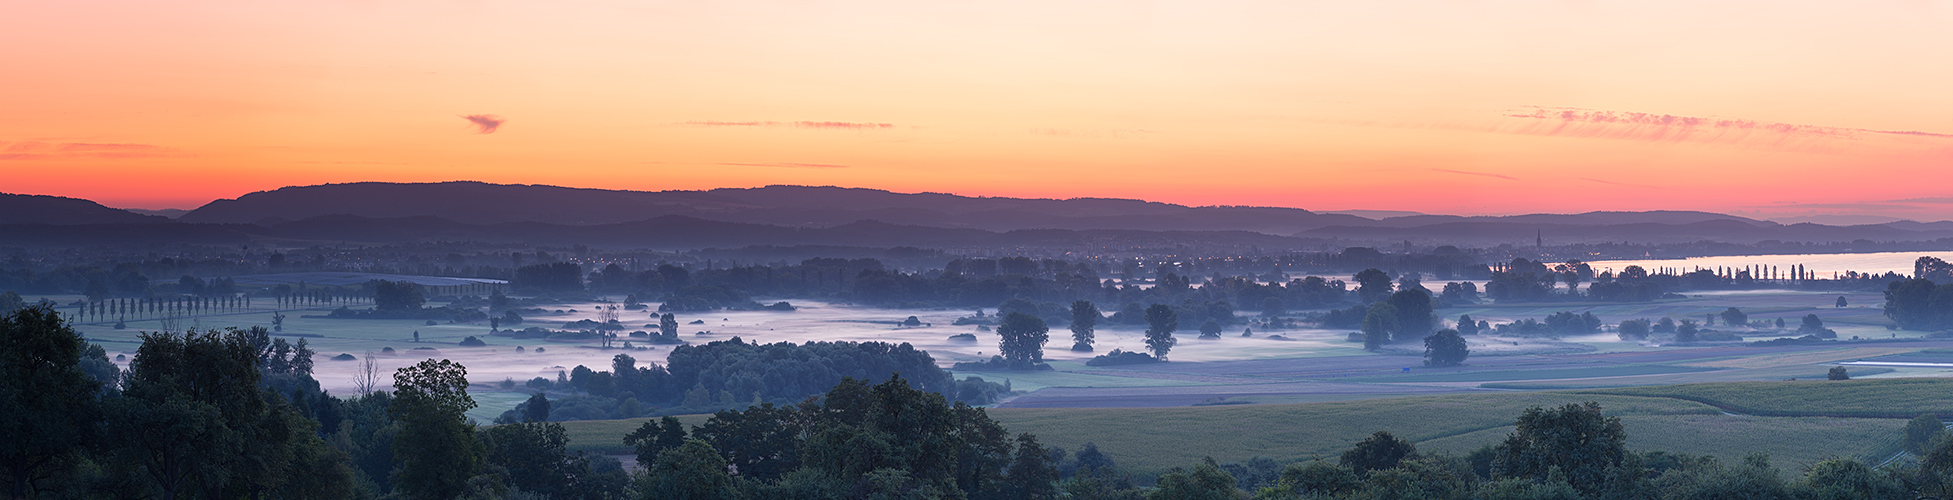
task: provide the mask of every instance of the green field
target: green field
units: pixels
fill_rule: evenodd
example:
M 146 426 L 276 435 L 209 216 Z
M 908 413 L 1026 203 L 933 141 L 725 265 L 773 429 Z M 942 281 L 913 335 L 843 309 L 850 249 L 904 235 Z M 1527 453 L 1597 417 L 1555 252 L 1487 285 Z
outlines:
M 1278 405 L 1251 405 L 1178 408 L 1048 409 L 998 409 L 988 412 L 1013 432 L 1031 432 L 1046 444 L 1072 449 L 1092 441 L 1124 468 L 1146 477 L 1173 467 L 1194 464 L 1208 455 L 1222 462 L 1236 462 L 1259 456 L 1287 461 L 1336 456 L 1375 431 L 1386 430 L 1417 443 L 1454 437 L 1447 444 L 1471 441 L 1463 436 L 1508 427 L 1526 407 L 1598 401 L 1609 415 L 1720 415 L 1714 408 L 1682 400 L 1541 392 L 1528 393 L 1454 395 Z M 1490 433 L 1485 440 L 1469 447 L 1494 442 Z
M 1776 380 L 1824 380 L 1828 374 L 1825 366 L 1798 366 L 1791 367 L 1738 370 L 1720 370 L 1668 375 L 1654 375 L 1627 377 L 1606 377 L 1527 381 L 1495 382 L 1480 384 L 1480 388 L 1524 390 L 1563 390 L 1613 388 L 1715 382 L 1755 381 L 1759 379 Z M 1853 378 L 1894 373 L 1899 371 L 1891 368 L 1854 366 L 1849 370 Z
M 1584 368 L 1463 372 L 1350 378 L 1345 380 L 1363 382 L 1402 383 L 1446 382 L 1480 382 L 1514 380 L 1536 380 L 1613 377 L 1691 373 L 1713 371 L 1717 369 L 1657 364 L 1637 365 L 1610 365 Z
M 1726 462 L 1737 460 L 1752 452 L 1768 452 L 1775 465 L 1786 471 L 1801 471 L 1803 466 L 1834 457 L 1878 460 L 1895 452 L 1906 421 L 1895 419 L 1853 419 L 1849 418 L 1728 416 L 1719 415 L 1631 415 L 1622 417 L 1630 449 L 1645 451 L 1653 450 L 1715 456 Z M 1514 430 L 1510 425 L 1457 436 L 1418 442 L 1419 450 L 1463 454 L 1488 444 L 1495 444 L 1504 439 Z
M 1569 392 L 1452 395 L 1315 403 L 1162 408 L 1067 409 L 991 409 L 988 413 L 1013 432 L 1031 432 L 1047 445 L 1075 450 L 1088 441 L 1096 444 L 1124 468 L 1140 477 L 1151 477 L 1173 467 L 1190 465 L 1210 456 L 1221 462 L 1239 462 L 1258 456 L 1287 461 L 1334 457 L 1374 431 L 1385 430 L 1414 441 L 1426 451 L 1462 453 L 1505 439 L 1516 416 L 1526 408 L 1592 401 L 1600 403 L 1608 415 L 1622 417 L 1632 449 L 1710 455 L 1733 461 L 1753 452 L 1767 452 L 1786 470 L 1834 456 L 1868 459 L 1892 453 L 1906 422 L 1902 419 L 1749 416 L 1724 414 L 1714 407 L 1682 399 Z M 629 453 L 621 438 L 648 419 L 566 422 L 573 449 L 612 454 Z M 1922 404 L 1944 386 L 1911 384 L 1877 392 L 1910 401 L 1902 405 Z M 707 416 L 680 417 L 689 425 L 701 424 Z
M 1736 413 L 1764 416 L 1816 416 L 1902 419 L 1932 412 L 1943 417 L 1953 416 L 1953 379 L 1935 378 L 1892 378 L 1837 381 L 1815 380 L 1760 382 L 1732 382 L 1638 387 L 1581 391 L 1585 394 L 1660 397 L 1710 404 Z

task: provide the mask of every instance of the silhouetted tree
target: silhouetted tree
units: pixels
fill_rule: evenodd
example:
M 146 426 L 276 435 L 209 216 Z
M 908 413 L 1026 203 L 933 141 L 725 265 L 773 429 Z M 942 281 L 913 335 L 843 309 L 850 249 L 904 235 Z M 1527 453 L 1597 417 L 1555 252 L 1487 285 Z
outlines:
M 1437 332 L 1425 338 L 1425 365 L 1430 366 L 1455 366 L 1461 364 L 1469 355 L 1469 349 L 1464 339 L 1454 330 L 1446 329 Z
M 1042 347 L 1048 340 L 1049 329 L 1044 320 L 1032 315 L 1021 312 L 1012 312 L 1007 315 L 996 329 L 999 339 L 999 350 L 1003 356 L 1014 364 L 1023 363 L 1033 364 L 1042 362 Z
M 1625 433 L 1619 417 L 1604 417 L 1597 403 L 1590 402 L 1582 404 L 1569 404 L 1556 408 L 1530 407 L 1517 419 L 1515 431 L 1504 442 L 1495 448 L 1494 476 L 1538 480 L 1548 479 L 1549 475 L 1561 477 L 1575 488 L 1588 495 L 1597 493 L 1608 479 L 1610 470 L 1621 465 L 1628 455 L 1625 445 Z
M 1377 302 L 1388 297 L 1392 290 L 1392 283 L 1388 274 L 1378 269 L 1370 268 L 1357 273 L 1353 278 L 1359 285 L 1358 292 L 1360 299 L 1365 303 Z
M 1399 326 L 1398 322 L 1399 314 L 1395 307 L 1386 302 L 1371 305 L 1362 322 L 1362 330 L 1366 349 L 1373 351 L 1388 343 L 1394 333 L 1398 331 Z
M 1349 468 L 1359 475 L 1367 475 L 1371 472 L 1395 467 L 1403 460 L 1418 456 L 1415 446 L 1407 440 L 1396 437 L 1387 431 L 1378 431 L 1369 437 L 1357 443 L 1353 448 L 1342 453 L 1340 461 L 1341 465 Z
M 1094 340 L 1096 323 L 1101 319 L 1101 314 L 1097 307 L 1090 301 L 1084 300 L 1073 301 L 1070 309 L 1071 315 L 1070 330 L 1074 339 L 1073 351 L 1091 352 Z
M 1393 332 L 1393 341 L 1404 342 L 1422 339 L 1434 330 L 1437 319 L 1434 313 L 1434 306 L 1428 291 L 1418 288 L 1399 291 L 1391 295 L 1388 300 L 1389 304 L 1395 308 L 1397 316 L 1397 327 Z
M 650 420 L 625 437 L 624 443 L 634 448 L 638 462 L 642 468 L 649 469 L 663 451 L 678 447 L 686 441 L 687 433 L 682 423 L 672 416 L 665 416 L 658 420 Z
M 428 360 L 397 370 L 393 403 L 388 410 L 389 415 L 400 422 L 400 429 L 393 442 L 393 451 L 399 466 L 394 478 L 397 489 L 413 498 L 431 500 L 458 498 L 468 491 L 468 480 L 482 467 L 482 445 L 474 436 L 474 426 L 467 421 L 465 412 L 475 407 L 475 402 L 467 393 L 466 369 L 462 365 L 446 360 Z
M 376 309 L 384 311 L 408 311 L 421 309 L 425 302 L 421 286 L 412 282 L 398 281 L 374 280 L 374 303 Z
M 0 427 L 6 437 L 0 439 L 0 478 L 4 478 L 11 498 L 25 499 L 46 486 L 48 480 L 61 481 L 80 464 L 76 460 L 87 447 L 95 443 L 92 425 L 102 417 L 97 395 L 103 384 L 80 368 L 85 340 L 51 308 L 45 305 L 29 307 L 0 304 L 0 309 L 14 307 L 0 317 L 0 410 Z
M 1144 315 L 1148 327 L 1145 332 L 1145 342 L 1156 358 L 1164 360 L 1177 341 L 1172 333 L 1178 329 L 1178 322 L 1177 315 L 1172 308 L 1163 304 L 1153 304 L 1146 309 Z
M 1829 369 L 1827 376 L 1827 380 L 1849 380 L 1850 378 L 1846 368 L 1843 366 L 1834 366 Z

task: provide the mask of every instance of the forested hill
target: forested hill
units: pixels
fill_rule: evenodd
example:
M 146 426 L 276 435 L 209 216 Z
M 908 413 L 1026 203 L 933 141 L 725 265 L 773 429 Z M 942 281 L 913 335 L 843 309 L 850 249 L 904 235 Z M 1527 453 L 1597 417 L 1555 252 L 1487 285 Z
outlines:
M 289 187 L 211 202 L 174 220 L 107 208 L 85 200 L 7 195 L 0 202 L 0 211 L 8 242 L 25 246 L 63 246 L 109 244 L 238 243 L 255 240 L 389 244 L 434 241 L 467 241 L 533 244 L 580 244 L 615 248 L 688 249 L 766 245 L 912 246 L 939 249 L 1010 246 L 1075 249 L 1196 247 L 1204 251 L 1278 251 L 1402 243 L 1469 246 L 1530 245 L 1539 237 L 1548 245 L 1603 243 L 1669 244 L 1708 241 L 1741 245 L 1769 241 L 1828 244 L 1855 242 L 1934 242 L 1953 238 L 1953 223 L 1896 222 L 1867 225 L 1782 224 L 1708 212 L 1668 211 L 1489 216 L 1404 215 L 1379 219 L 1277 207 L 1198 207 L 1125 199 L 1042 199 L 971 197 L 936 193 L 902 193 L 860 188 L 788 186 L 700 191 L 630 191 L 471 182 L 418 183 L 360 183 Z
M 91 200 L 50 196 L 0 193 L 0 224 L 50 224 L 61 225 L 84 224 L 148 224 L 169 222 L 165 217 L 138 214 L 104 206 Z
M 909 194 L 856 188 L 788 186 L 700 191 L 634 191 L 585 189 L 538 185 L 506 185 L 473 182 L 415 183 L 358 183 L 289 187 L 212 202 L 181 217 L 183 222 L 254 223 L 298 220 L 325 215 L 344 214 L 375 218 L 434 216 L 465 223 L 484 224 L 519 222 L 584 225 L 640 221 L 663 215 L 682 215 L 728 222 L 758 223 L 796 227 L 829 227 L 868 219 L 898 224 L 994 230 L 1047 229 L 1243 230 L 1286 235 L 1306 228 L 1365 223 L 1368 219 L 1347 215 L 1318 214 L 1301 209 L 1258 207 L 1197 207 L 1124 199 L 1081 198 L 1068 200 L 973 197 L 934 193 Z

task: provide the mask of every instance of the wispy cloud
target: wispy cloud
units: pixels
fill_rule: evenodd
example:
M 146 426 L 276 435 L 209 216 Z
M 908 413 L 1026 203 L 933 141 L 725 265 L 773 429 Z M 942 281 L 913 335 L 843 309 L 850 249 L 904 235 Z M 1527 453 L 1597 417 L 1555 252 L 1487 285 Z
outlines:
M 115 159 L 161 158 L 185 156 L 182 152 L 174 149 L 155 145 L 131 143 L 100 143 L 27 141 L 23 142 L 0 143 L 0 160 L 50 160 L 80 158 Z
M 1900 136 L 1934 139 L 1953 139 L 1953 134 L 1919 131 L 1903 131 L 1807 125 L 1734 118 L 1703 117 L 1653 113 L 1565 108 L 1529 107 L 1503 115 L 1528 121 L 1502 130 L 1521 134 L 1667 142 L 1743 143 L 1758 142 L 1769 145 L 1781 145 L 1791 142 L 1815 140 L 1852 140 L 1875 136 Z
M 1433 168 L 1428 170 L 1437 172 L 1457 174 L 1489 177 L 1516 181 L 1521 179 L 1510 176 L 1498 174 L 1444 169 Z
M 710 127 L 772 127 L 841 130 L 870 130 L 893 129 L 894 125 L 889 123 L 852 122 L 832 121 L 724 121 L 705 120 L 681 122 L 681 125 Z
M 475 115 L 463 115 L 461 117 L 475 125 L 478 129 L 478 133 L 483 134 L 493 134 L 506 120 L 500 116 L 483 114 L 477 114 Z
M 784 168 L 809 168 L 820 169 L 851 168 L 847 165 L 829 164 L 780 162 L 774 163 L 715 163 L 719 165 L 736 166 L 767 167 Z

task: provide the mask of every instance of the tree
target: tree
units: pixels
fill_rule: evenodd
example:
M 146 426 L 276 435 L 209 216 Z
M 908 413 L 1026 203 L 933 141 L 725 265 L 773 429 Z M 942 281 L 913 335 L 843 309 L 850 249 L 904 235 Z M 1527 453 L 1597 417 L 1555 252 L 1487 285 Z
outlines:
M 1845 296 L 1841 295 L 1837 299 L 1835 303 L 1835 308 L 1843 308 L 1847 307 L 1848 303 Z
M 1835 366 L 1830 368 L 1827 374 L 1827 380 L 1850 380 L 1847 370 L 1844 366 Z
M 1042 347 L 1048 340 L 1048 326 L 1041 318 L 1021 312 L 1010 312 L 996 329 L 999 339 L 999 350 L 1003 356 L 1014 364 L 1034 364 L 1042 362 Z
M 411 498 L 431 500 L 456 498 L 468 491 L 468 481 L 482 466 L 482 444 L 475 439 L 473 425 L 467 422 L 465 412 L 477 406 L 467 391 L 466 367 L 452 361 L 428 359 L 412 366 L 400 368 L 395 375 L 395 393 L 388 414 L 401 423 L 392 445 L 398 468 L 395 478 L 396 487 Z
M 383 311 L 411 311 L 421 309 L 425 302 L 421 286 L 414 283 L 403 281 L 374 280 L 373 285 L 373 298 L 376 309 Z
M 377 387 L 380 370 L 377 362 L 375 353 L 368 351 L 362 359 L 360 364 L 356 367 L 353 381 L 355 389 L 361 396 L 372 394 Z
M 206 498 L 336 498 L 350 495 L 350 474 L 343 457 L 318 438 L 318 425 L 276 393 L 262 391 L 262 343 L 254 341 L 258 333 L 231 329 L 182 333 L 144 333 L 120 397 L 109 400 L 104 436 L 120 463 L 132 465 L 131 479 L 154 489 L 170 500 L 189 491 Z M 311 381 L 302 374 L 284 375 L 270 380 L 298 377 Z
M 1160 476 L 1154 489 L 1146 494 L 1147 500 L 1234 500 L 1236 496 L 1236 481 L 1233 476 L 1220 468 L 1211 457 L 1190 471 L 1177 468 Z
M 1091 352 L 1093 342 L 1094 344 L 1095 326 L 1102 316 L 1100 311 L 1091 301 L 1083 300 L 1076 300 L 1071 307 L 1071 317 L 1070 330 L 1073 334 L 1074 342 L 1073 351 Z
M 1013 499 L 1054 499 L 1058 497 L 1056 484 L 1059 478 L 1057 469 L 1051 453 L 1041 446 L 1034 435 L 1022 432 L 1017 438 L 1017 447 L 1016 454 L 1010 465 L 1003 490 Z
M 85 340 L 47 305 L 9 309 L 0 319 L 0 430 L 8 437 L 0 440 L 0 474 L 14 499 L 28 498 L 45 485 L 44 480 L 56 480 L 78 464 L 74 459 L 84 447 L 93 444 L 93 426 L 102 416 L 97 397 L 102 384 L 80 368 Z
M 1375 351 L 1383 345 L 1388 343 L 1392 336 L 1399 329 L 1398 320 L 1399 316 L 1395 307 L 1388 302 L 1374 304 L 1370 307 L 1362 322 L 1362 328 L 1366 350 Z
M 1341 454 L 1340 464 L 1352 470 L 1359 475 L 1367 476 L 1370 472 L 1395 467 L 1404 459 L 1417 457 L 1416 447 L 1406 439 L 1396 437 L 1387 431 L 1378 431 Z
M 1398 291 L 1391 295 L 1387 301 L 1396 309 L 1398 327 L 1393 333 L 1393 339 L 1399 343 L 1423 338 L 1434 330 L 1437 319 L 1434 313 L 1434 306 L 1429 293 L 1421 288 Z
M 567 432 L 561 424 L 545 422 L 524 422 L 490 427 L 480 432 L 486 463 L 500 468 L 507 476 L 507 485 L 523 491 L 539 494 L 548 498 L 570 498 L 576 490 L 578 480 L 589 471 L 589 461 L 580 454 L 571 455 L 567 450 Z
M 1430 366 L 1458 366 L 1469 356 L 1469 350 L 1465 341 L 1455 330 L 1445 329 L 1433 334 L 1425 338 L 1425 365 Z
M 1358 294 L 1361 300 L 1365 303 L 1377 302 L 1386 298 L 1390 295 L 1392 288 L 1392 283 L 1388 274 L 1378 269 L 1370 268 L 1357 273 L 1353 278 L 1359 285 Z
M 1156 358 L 1164 360 L 1167 354 L 1178 341 L 1172 334 L 1178 327 L 1177 315 L 1170 306 L 1162 304 L 1153 304 L 1146 309 L 1144 314 L 1148 327 L 1145 332 L 1145 342 Z
M 1282 472 L 1277 483 L 1277 487 L 1286 489 L 1288 493 L 1298 497 L 1309 498 L 1302 495 L 1315 495 L 1319 497 L 1340 497 L 1360 489 L 1363 484 L 1360 477 L 1349 467 L 1320 460 L 1314 460 L 1307 464 L 1293 463 L 1287 466 Z
M 1207 320 L 1199 329 L 1201 338 L 1206 339 L 1219 338 L 1223 328 L 1219 323 L 1213 320 Z
M 1810 466 L 1804 478 L 1804 486 L 1811 492 L 1808 498 L 1829 500 L 1836 499 L 1873 500 L 1906 500 L 1915 498 L 1902 483 L 1891 476 L 1880 473 L 1861 461 L 1843 458 L 1831 458 Z
M 1927 445 L 1931 443 L 1935 437 L 1946 433 L 1945 424 L 1935 415 L 1931 413 L 1923 413 L 1909 422 L 1905 429 L 1906 436 L 1904 444 L 1906 448 L 1915 452 L 1923 453 Z
M 651 468 L 663 451 L 681 446 L 687 439 L 687 433 L 682 423 L 672 416 L 666 416 L 659 420 L 646 422 L 640 427 L 625 437 L 624 443 L 631 446 L 635 449 L 637 460 L 641 467 L 647 469 Z
M 1694 342 L 1697 340 L 1698 328 L 1693 320 L 1683 320 L 1680 324 L 1675 327 L 1675 340 L 1678 342 Z
M 1263 299 L 1260 304 L 1261 315 L 1265 317 L 1275 317 L 1283 315 L 1287 313 L 1287 305 L 1285 301 L 1279 297 L 1270 296 Z
M 523 422 L 548 422 L 551 412 L 551 405 L 545 394 L 538 392 L 525 401 L 523 405 Z
M 1468 315 L 1461 315 L 1457 321 L 1455 330 L 1461 335 L 1474 335 L 1479 333 L 1477 323 L 1473 318 Z
M 1739 309 L 1731 306 L 1719 315 L 1726 325 L 1733 327 L 1747 326 L 1749 324 L 1748 315 Z
M 1576 489 L 1587 495 L 1593 495 L 1604 485 L 1611 470 L 1621 465 L 1628 455 L 1625 446 L 1625 433 L 1619 417 L 1604 417 L 1600 406 L 1592 401 L 1582 404 L 1569 404 L 1553 409 L 1530 407 L 1517 419 L 1515 432 L 1495 448 L 1494 477 L 1539 480 L 1562 477 Z
M 1617 329 L 1617 334 L 1620 339 L 1625 341 L 1644 340 L 1649 335 L 1652 324 L 1648 319 L 1630 319 L 1621 321 Z
M 669 338 L 675 338 L 678 334 L 678 323 L 675 317 L 672 313 L 665 313 L 660 316 L 659 325 L 660 334 L 664 337 Z
M 642 499 L 681 499 L 708 500 L 737 498 L 734 490 L 732 477 L 727 472 L 728 463 L 707 443 L 697 439 L 688 439 L 682 445 L 660 452 L 640 484 Z

